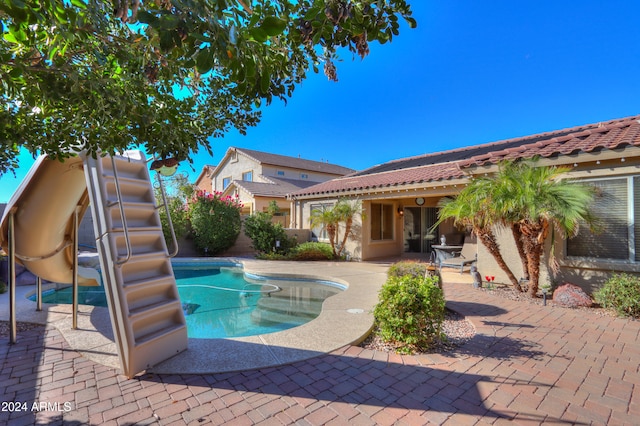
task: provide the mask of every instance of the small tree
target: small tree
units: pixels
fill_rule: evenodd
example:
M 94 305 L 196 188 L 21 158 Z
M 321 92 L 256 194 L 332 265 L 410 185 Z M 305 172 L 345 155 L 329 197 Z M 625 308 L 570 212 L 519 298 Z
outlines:
M 267 212 L 257 212 L 245 219 L 244 228 L 245 235 L 250 238 L 254 249 L 261 253 L 275 252 L 282 254 L 286 254 L 291 248 L 295 246 L 295 241 L 291 238 L 289 238 L 281 224 L 272 222 L 273 215 L 279 211 L 279 210 L 274 200 L 270 204 Z
M 347 240 L 353 237 L 353 222 L 356 216 L 362 215 L 362 205 L 359 200 L 351 201 L 345 199 L 341 199 L 332 207 L 324 207 L 312 210 L 310 219 L 311 227 L 317 227 L 324 228 L 327 232 L 332 249 L 334 257 L 339 257 L 343 253 Z M 340 224 L 344 224 L 344 230 L 340 241 Z
M 225 196 L 218 192 L 212 194 L 205 191 L 198 191 L 190 200 L 188 206 L 188 215 L 194 235 L 194 241 L 197 249 L 207 255 L 215 255 L 233 246 L 240 232 L 241 224 L 240 211 L 242 206 L 237 197 Z

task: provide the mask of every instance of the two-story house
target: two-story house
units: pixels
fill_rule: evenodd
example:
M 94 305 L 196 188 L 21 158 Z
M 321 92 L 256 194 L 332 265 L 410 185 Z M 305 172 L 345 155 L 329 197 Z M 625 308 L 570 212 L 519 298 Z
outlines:
M 230 147 L 223 158 L 217 166 L 205 166 L 196 183 L 202 189 L 213 192 L 220 192 L 226 195 L 238 196 L 244 205 L 243 214 L 250 214 L 256 211 L 265 211 L 271 201 L 276 201 L 281 213 L 287 219 L 282 224 L 289 227 L 290 207 L 290 201 L 286 199 L 286 194 L 298 191 L 307 187 L 356 172 L 352 169 L 322 161 L 316 161 L 235 147 Z

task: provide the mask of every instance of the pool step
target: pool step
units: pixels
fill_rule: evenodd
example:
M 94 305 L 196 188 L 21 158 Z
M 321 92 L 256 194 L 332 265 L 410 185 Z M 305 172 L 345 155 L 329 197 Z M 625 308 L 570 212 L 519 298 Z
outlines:
M 257 324 L 264 325 L 295 322 L 298 323 L 306 322 L 317 317 L 321 309 L 313 306 L 321 306 L 323 299 L 311 299 L 308 301 L 292 300 L 288 297 L 272 296 L 270 297 L 262 297 L 257 303 L 256 307 L 252 313 L 252 321 Z M 316 302 L 311 304 L 308 302 Z
M 112 158 L 108 156 L 96 158 L 84 157 L 85 173 L 94 221 L 94 227 L 114 334 L 123 372 L 128 378 L 188 348 L 186 323 L 155 202 L 155 197 L 145 158 L 142 153 L 136 151 Z

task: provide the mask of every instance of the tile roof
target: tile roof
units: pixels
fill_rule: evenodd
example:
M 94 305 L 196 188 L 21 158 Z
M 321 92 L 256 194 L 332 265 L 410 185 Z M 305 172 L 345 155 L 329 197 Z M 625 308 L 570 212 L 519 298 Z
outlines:
M 333 174 L 341 176 L 352 173 L 356 170 L 330 163 L 310 160 L 294 157 L 241 148 L 234 148 L 239 152 L 243 153 L 249 157 L 263 164 L 285 167 L 301 169 L 315 172 Z
M 311 182 L 304 180 L 286 179 L 282 178 L 268 177 L 262 177 L 272 182 L 271 183 L 263 182 L 247 181 L 235 180 L 232 182 L 235 186 L 243 189 L 254 196 L 279 197 L 284 197 L 289 193 L 303 189 L 316 184 L 316 182 Z
M 584 152 L 594 152 L 632 146 L 640 146 L 640 116 L 630 117 L 506 140 L 485 144 L 394 160 L 347 176 L 309 187 L 291 194 L 293 196 L 306 196 L 336 194 L 343 192 L 390 188 L 406 185 L 456 179 L 464 177 L 466 168 L 488 164 L 494 164 L 500 161 L 539 156 L 545 158 L 549 158 Z

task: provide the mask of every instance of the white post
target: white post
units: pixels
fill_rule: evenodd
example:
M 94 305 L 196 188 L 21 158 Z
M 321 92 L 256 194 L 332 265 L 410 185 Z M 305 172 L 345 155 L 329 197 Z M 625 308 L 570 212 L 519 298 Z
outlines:
M 72 302 L 73 306 L 72 323 L 72 328 L 77 330 L 78 302 L 78 227 L 78 223 L 79 207 L 76 207 L 74 213 L 72 234 L 73 234 L 72 240 L 73 242 L 73 260 L 72 283 Z
M 10 332 L 9 341 L 12 345 L 16 343 L 17 339 L 16 304 L 16 281 L 15 248 L 15 211 L 12 211 L 9 216 L 8 238 L 9 242 L 8 252 L 9 260 L 8 258 L 9 276 L 9 296 L 10 300 L 9 305 L 9 312 Z

